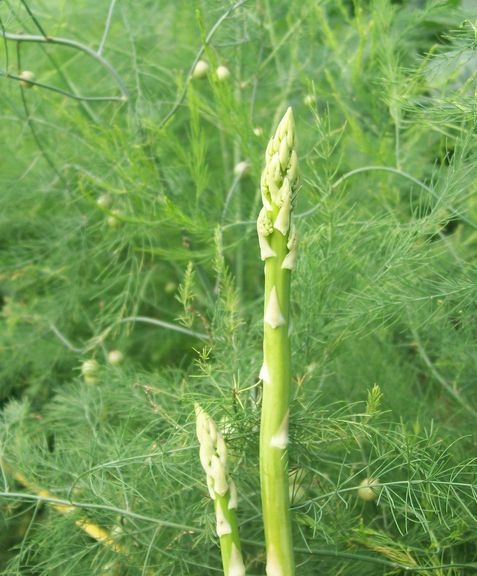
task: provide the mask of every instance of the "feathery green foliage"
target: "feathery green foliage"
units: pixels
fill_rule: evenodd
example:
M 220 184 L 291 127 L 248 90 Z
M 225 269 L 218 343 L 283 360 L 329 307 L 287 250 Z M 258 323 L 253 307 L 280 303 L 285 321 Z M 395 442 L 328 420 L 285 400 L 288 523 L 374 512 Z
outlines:
M 264 148 L 286 107 L 294 106 L 301 184 L 294 215 L 301 246 L 291 290 L 292 341 L 289 445 L 291 519 L 295 562 L 300 575 L 330 574 L 378 576 L 408 573 L 459 576 L 477 571 L 475 344 L 477 337 L 476 182 L 475 93 L 477 77 L 475 9 L 468 0 L 394 2 L 390 0 L 186 2 L 79 2 L 10 0 L 0 3 L 0 557 L 0 572 L 6 575 L 221 574 L 221 557 L 195 433 L 194 404 L 199 403 L 214 419 L 226 440 L 228 467 L 239 497 L 237 514 L 247 575 L 265 574 L 265 553 L 258 472 L 261 395 L 263 275 L 254 222 L 262 204 L 259 186 Z M 362 499 L 362 482 L 376 481 L 376 498 Z M 19 83 L 24 71 L 34 72 L 34 87 Z M 204 77 L 193 77 L 198 60 L 209 65 Z M 53 41 L 19 41 L 20 34 Z

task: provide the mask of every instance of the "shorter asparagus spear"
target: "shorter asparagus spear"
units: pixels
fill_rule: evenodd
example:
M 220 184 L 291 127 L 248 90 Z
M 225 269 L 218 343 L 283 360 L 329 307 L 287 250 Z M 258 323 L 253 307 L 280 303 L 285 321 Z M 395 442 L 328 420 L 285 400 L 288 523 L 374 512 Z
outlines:
M 214 502 L 216 517 L 216 529 L 220 542 L 222 560 L 224 576 L 245 576 L 245 568 L 243 563 L 236 515 L 237 501 L 237 494 L 235 485 L 229 476 L 227 468 L 227 449 L 223 438 L 212 419 L 197 403 L 195 407 L 196 419 L 196 431 L 200 446 L 200 460 L 206 474 L 208 488 L 210 496 Z

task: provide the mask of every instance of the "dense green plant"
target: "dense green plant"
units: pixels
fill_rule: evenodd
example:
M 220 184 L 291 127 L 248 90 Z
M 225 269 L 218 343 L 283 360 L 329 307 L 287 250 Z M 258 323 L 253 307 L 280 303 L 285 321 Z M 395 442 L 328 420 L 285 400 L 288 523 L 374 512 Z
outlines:
M 263 299 L 263 275 L 256 235 L 263 153 L 272 132 L 289 105 L 294 108 L 301 179 L 294 217 L 301 245 L 291 288 L 292 344 L 288 461 L 294 560 L 299 574 L 379 575 L 409 573 L 455 576 L 476 571 L 475 377 L 476 373 L 476 142 L 475 138 L 476 26 L 472 3 L 464 1 L 278 1 L 117 3 L 7 0 L 1 4 L 0 219 L 0 564 L 3 575 L 204 574 L 222 573 L 215 518 L 199 456 L 194 407 L 199 403 L 217 424 L 227 447 L 228 471 L 238 490 L 237 519 L 246 574 L 266 573 L 259 476 Z

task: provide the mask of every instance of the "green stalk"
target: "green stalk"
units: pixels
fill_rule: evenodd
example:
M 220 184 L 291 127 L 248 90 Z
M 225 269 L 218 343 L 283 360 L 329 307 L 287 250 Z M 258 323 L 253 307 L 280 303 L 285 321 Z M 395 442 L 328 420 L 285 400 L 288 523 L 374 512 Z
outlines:
M 222 519 L 222 524 L 225 529 L 224 533 L 219 536 L 223 569 L 225 576 L 245 576 L 245 570 L 241 554 L 240 543 L 236 514 L 234 509 L 230 507 L 231 498 L 228 496 L 218 496 L 214 502 L 217 521 L 217 529 L 219 529 L 219 519 Z M 230 527 L 230 532 L 227 528 Z
M 241 553 L 241 547 L 236 514 L 237 502 L 236 488 L 227 471 L 227 452 L 224 440 L 210 416 L 196 403 L 195 409 L 196 415 L 196 430 L 200 445 L 200 459 L 205 472 L 210 496 L 214 502 L 216 518 L 216 531 L 219 538 L 224 576 L 245 576 L 245 569 Z
M 266 576 L 291 576 L 295 574 L 289 498 L 289 483 L 287 454 L 289 407 L 291 390 L 290 316 L 290 284 L 291 272 L 295 264 L 297 247 L 295 230 L 291 222 L 291 212 L 297 185 L 297 158 L 295 150 L 295 130 L 292 109 L 288 108 L 267 148 L 265 169 L 262 174 L 261 187 L 263 206 L 257 221 L 257 228 L 262 260 L 265 260 L 265 282 L 263 364 L 260 375 L 263 382 L 262 409 L 260 436 L 260 474 L 263 518 L 267 555 Z

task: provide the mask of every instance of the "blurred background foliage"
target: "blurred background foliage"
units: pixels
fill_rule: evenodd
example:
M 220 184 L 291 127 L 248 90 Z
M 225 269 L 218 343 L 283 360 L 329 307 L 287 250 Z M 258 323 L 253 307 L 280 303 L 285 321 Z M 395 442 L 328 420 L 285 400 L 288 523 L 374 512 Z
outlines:
M 206 500 L 192 421 L 193 401 L 200 400 L 224 425 L 241 498 L 240 512 L 249 573 L 263 573 L 256 440 L 260 399 L 258 376 L 261 355 L 262 279 L 254 224 L 260 201 L 258 186 L 266 142 L 285 106 L 293 105 L 297 121 L 302 185 L 296 207 L 301 254 L 293 285 L 295 394 L 291 464 L 299 472 L 296 525 L 300 574 L 400 574 L 399 563 L 415 569 L 456 563 L 456 568 L 435 568 L 436 574 L 464 574 L 458 564 L 475 562 L 475 439 L 476 243 L 475 91 L 477 78 L 476 23 L 471 1 L 256 1 L 132 2 L 50 1 L 36 4 L 10 0 L 0 3 L 1 46 L 0 175 L 0 378 L 3 535 L 5 574 L 209 574 L 220 567 L 211 509 Z M 83 513 L 107 529 L 128 551 L 123 555 L 85 535 L 68 516 L 33 499 L 7 496 L 9 492 L 37 495 L 42 488 L 52 497 L 91 504 Z M 80 42 L 96 52 L 96 57 L 65 45 L 7 39 L 9 34 L 45 34 Z M 378 501 L 366 503 L 356 498 L 356 488 L 365 476 L 378 476 L 383 487 Z M 39 85 L 27 90 L 16 78 L 22 70 L 32 70 Z M 98 53 L 114 68 L 130 97 L 121 102 L 121 86 L 100 60 Z M 194 78 L 194 63 L 200 58 L 210 65 L 206 77 Z M 344 555 L 364 552 L 376 560 L 374 564 Z

